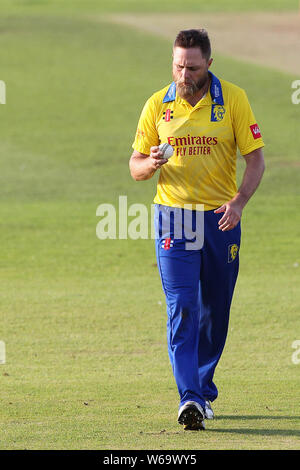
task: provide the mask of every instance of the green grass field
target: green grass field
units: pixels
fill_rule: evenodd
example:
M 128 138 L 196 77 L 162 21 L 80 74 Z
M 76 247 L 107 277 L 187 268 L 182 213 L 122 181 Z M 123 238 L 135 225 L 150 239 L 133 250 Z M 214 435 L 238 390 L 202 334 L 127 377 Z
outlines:
M 242 0 L 210 0 L 209 3 L 204 0 L 186 0 L 184 3 L 184 8 L 181 0 L 166 0 L 162 2 L 159 0 L 129 0 L 1 0 L 0 11 L 9 12 L 20 13 L 51 12 L 57 13 L 65 12 L 84 13 L 88 11 L 93 12 L 97 11 L 101 12 L 130 12 L 179 11 L 222 12 L 229 11 L 288 11 L 296 10 L 299 6 L 298 0 L 286 0 L 283 2 L 280 0 L 251 0 L 251 2 L 245 2 Z
M 261 186 L 244 211 L 240 274 L 232 307 L 228 340 L 215 377 L 220 393 L 214 407 L 217 418 L 208 424 L 206 433 L 185 433 L 177 423 L 178 396 L 168 359 L 166 341 L 166 309 L 156 266 L 153 240 L 99 240 L 96 236 L 96 207 L 103 202 L 117 205 L 119 195 L 128 195 L 128 204 L 139 202 L 150 207 L 155 191 L 155 179 L 137 183 L 129 175 L 128 162 L 138 117 L 145 100 L 155 91 L 170 82 L 170 43 L 166 40 L 105 22 L 94 23 L 88 17 L 92 9 L 108 11 L 108 2 L 57 2 L 2 2 L 0 9 L 0 77 L 7 85 L 7 104 L 0 105 L 1 121 L 1 190 L 0 339 L 6 342 L 7 362 L 0 366 L 1 397 L 0 418 L 1 429 L 0 449 L 299 449 L 300 424 L 299 391 L 300 364 L 292 363 L 292 342 L 300 338 L 299 249 L 299 191 L 300 105 L 291 105 L 291 81 L 298 77 L 216 56 L 213 69 L 216 74 L 245 88 L 263 132 L 265 143 L 266 172 Z M 210 2 L 212 9 L 245 9 L 246 2 Z M 282 2 L 251 2 L 262 9 L 281 8 Z M 153 0 L 144 8 L 159 8 L 162 4 Z M 112 9 L 125 11 L 124 4 L 114 2 Z M 128 9 L 140 9 L 141 3 L 131 1 Z M 297 2 L 286 1 L 286 9 L 297 8 Z M 240 160 L 237 175 L 241 178 L 244 164 Z M 178 11 L 182 2 L 173 2 Z

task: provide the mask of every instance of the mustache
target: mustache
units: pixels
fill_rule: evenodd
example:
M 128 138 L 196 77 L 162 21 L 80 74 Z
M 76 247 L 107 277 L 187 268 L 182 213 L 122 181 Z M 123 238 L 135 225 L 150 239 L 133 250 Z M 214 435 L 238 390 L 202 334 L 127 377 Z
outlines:
M 181 92 L 186 95 L 192 95 L 194 94 L 202 88 L 205 84 L 208 78 L 208 75 L 202 77 L 196 82 L 192 79 L 191 78 L 186 81 L 187 80 L 177 77 L 173 77 L 176 84 L 176 85 Z
M 179 85 L 191 85 L 195 86 L 197 85 L 196 82 L 195 82 L 192 80 L 188 80 L 188 81 L 180 79 L 179 79 L 175 81 L 177 82 L 176 83 Z
M 179 92 L 185 96 L 192 95 L 194 95 L 199 89 L 197 85 L 194 81 L 190 81 L 186 82 L 182 80 L 179 80 L 175 82 Z

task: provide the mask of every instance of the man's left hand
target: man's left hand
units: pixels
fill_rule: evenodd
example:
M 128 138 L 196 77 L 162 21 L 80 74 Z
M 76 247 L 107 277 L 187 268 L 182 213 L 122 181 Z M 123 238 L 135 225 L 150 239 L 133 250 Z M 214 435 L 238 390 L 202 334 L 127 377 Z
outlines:
M 219 227 L 219 230 L 224 231 L 232 230 L 238 223 L 240 221 L 242 213 L 242 206 L 238 201 L 231 200 L 220 207 L 213 212 L 217 214 L 220 213 L 224 213 L 223 218 L 222 216 L 218 223 Z

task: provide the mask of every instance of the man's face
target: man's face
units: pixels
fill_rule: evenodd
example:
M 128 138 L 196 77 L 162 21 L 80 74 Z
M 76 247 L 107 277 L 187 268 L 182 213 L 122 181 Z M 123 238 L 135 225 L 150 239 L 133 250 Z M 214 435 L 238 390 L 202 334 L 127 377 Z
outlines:
M 187 48 L 175 47 L 173 50 L 173 80 L 175 81 L 178 94 L 183 98 L 187 98 L 195 95 L 206 83 L 208 79 L 208 69 L 212 62 L 212 59 L 207 60 L 202 54 L 202 52 L 199 47 Z

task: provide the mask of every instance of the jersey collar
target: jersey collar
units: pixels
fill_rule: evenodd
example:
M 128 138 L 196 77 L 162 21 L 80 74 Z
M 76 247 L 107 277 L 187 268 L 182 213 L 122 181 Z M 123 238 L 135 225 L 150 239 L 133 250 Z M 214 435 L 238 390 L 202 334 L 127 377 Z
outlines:
M 219 79 L 211 72 L 209 72 L 209 73 L 211 77 L 210 94 L 211 94 L 212 102 L 219 105 L 224 105 L 224 103 L 221 84 Z M 175 101 L 176 97 L 176 86 L 175 82 L 172 82 L 166 94 L 163 99 L 163 103 L 165 103 Z

